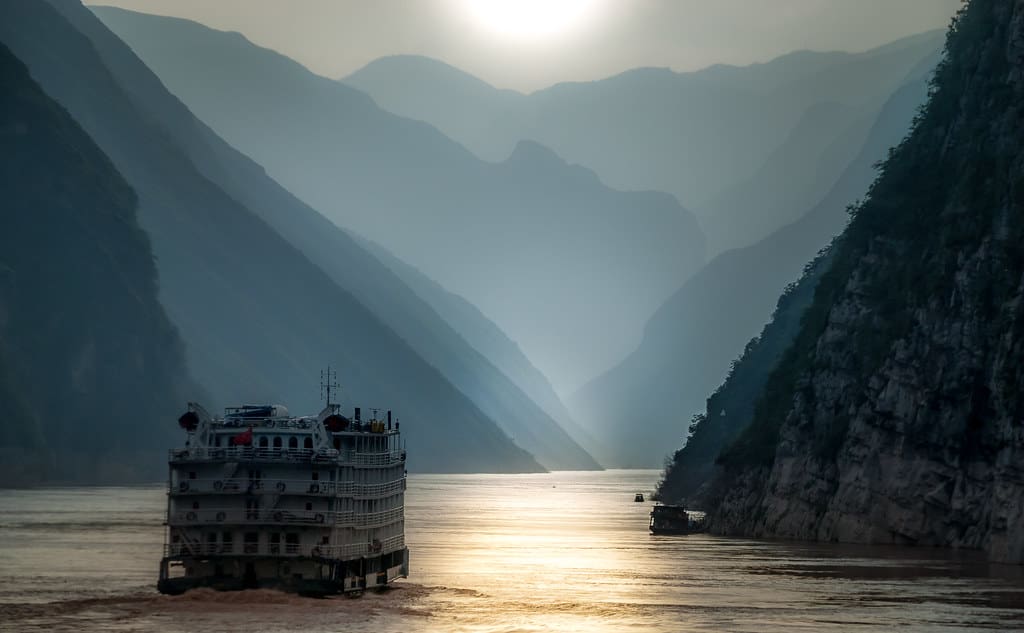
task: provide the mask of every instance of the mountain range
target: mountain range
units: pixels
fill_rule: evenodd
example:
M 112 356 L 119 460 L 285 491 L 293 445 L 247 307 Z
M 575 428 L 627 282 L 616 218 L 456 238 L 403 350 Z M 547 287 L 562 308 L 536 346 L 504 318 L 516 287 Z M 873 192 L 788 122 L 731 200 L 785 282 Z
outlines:
M 569 164 L 543 145 L 523 139 L 499 163 L 483 161 L 430 125 L 385 112 L 364 92 L 315 74 L 278 53 L 254 45 L 239 34 L 217 31 L 193 22 L 97 7 L 98 14 L 196 115 L 232 145 L 261 164 L 275 180 L 336 223 L 379 244 L 475 306 L 510 336 L 562 394 L 624 357 L 639 341 L 643 323 L 705 260 L 704 238 L 693 216 L 666 193 L 617 191 L 605 186 L 591 170 Z
M 664 68 L 640 68 L 598 81 L 561 83 L 527 95 L 497 88 L 434 59 L 397 55 L 376 60 L 341 81 L 369 93 L 377 103 L 391 112 L 430 123 L 483 158 L 494 161 L 505 159 L 522 138 L 545 144 L 567 160 L 590 168 L 608 185 L 623 190 L 653 190 L 669 192 L 697 215 L 708 239 L 709 256 L 731 248 L 750 245 L 792 221 L 818 201 L 854 157 L 882 106 L 922 60 L 934 56 L 942 46 L 941 31 L 915 35 L 863 53 L 797 51 L 765 63 L 741 67 L 718 65 L 694 72 L 678 73 Z
M 957 14 L 950 31 L 944 56 L 931 83 L 927 104 L 915 118 L 910 134 L 892 148 L 833 248 L 791 342 L 767 377 L 747 426 L 717 457 L 719 467 L 705 494 L 711 527 L 717 533 L 839 542 L 909 544 L 981 550 L 993 561 L 1024 563 L 1024 455 L 1021 438 L 1021 402 L 1024 380 L 1019 361 L 1024 350 L 1024 123 L 1020 106 L 1024 92 L 1024 4 L 1016 0 L 973 0 Z
M 856 156 L 822 199 L 795 221 L 755 244 L 718 255 L 655 313 L 646 327 L 642 345 L 623 362 L 583 387 L 567 401 L 574 418 L 588 421 L 590 432 L 604 441 L 605 449 L 597 448 L 598 458 L 608 465 L 655 466 L 665 457 L 666 448 L 683 442 L 691 415 L 703 409 L 705 398 L 725 376 L 731 362 L 768 319 L 785 286 L 799 277 L 805 264 L 846 226 L 847 208 L 863 195 L 874 176 L 874 165 L 906 134 L 918 108 L 927 98 L 929 74 L 939 58 L 938 51 L 917 66 L 879 112 Z M 640 420 L 644 422 L 623 424 L 623 420 Z
M 182 342 L 157 297 L 157 273 L 148 237 L 137 222 L 137 197 L 101 150 L 63 108 L 47 96 L 7 47 L 0 44 L 0 195 L 3 201 L 0 237 L 0 396 L 5 406 L 0 425 L 0 472 L 6 485 L 33 485 L 42 481 L 115 482 L 158 476 L 165 471 L 165 451 L 175 426 L 148 423 L 164 417 L 171 421 L 177 408 L 196 387 L 189 378 Z
M 0 37 L 27 64 L 35 79 L 79 121 L 139 195 L 139 223 L 150 236 L 160 278 L 160 299 L 184 340 L 188 367 L 217 402 L 280 401 L 304 410 L 316 407 L 318 369 L 331 363 L 345 380 L 347 402 L 396 410 L 409 440 L 418 447 L 409 467 L 422 470 L 523 471 L 541 468 L 531 456 L 520 448 L 470 399 L 335 278 L 345 263 L 363 262 L 364 281 L 379 280 L 383 292 L 415 301 L 415 295 L 370 254 L 267 177 L 261 169 L 222 141 L 175 99 L 123 43 L 76 1 L 53 2 L 4 3 Z M 340 263 L 330 274 L 310 260 L 330 254 Z M 441 320 L 423 302 L 412 304 L 417 318 Z M 298 242 L 300 233 L 322 250 L 308 256 Z M 286 220 L 294 232 L 288 240 L 272 224 Z M 507 379 L 503 385 L 513 394 L 519 391 Z M 473 353 L 464 342 L 460 353 Z

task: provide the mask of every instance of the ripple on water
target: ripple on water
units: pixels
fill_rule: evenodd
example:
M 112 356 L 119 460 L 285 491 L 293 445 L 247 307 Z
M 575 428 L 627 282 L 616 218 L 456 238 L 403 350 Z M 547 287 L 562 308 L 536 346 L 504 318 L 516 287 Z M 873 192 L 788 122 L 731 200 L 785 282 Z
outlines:
M 150 631 L 334 632 L 344 630 L 498 633 L 547 631 L 599 633 L 605 631 L 828 631 L 900 629 L 906 631 L 1024 630 L 1024 579 L 1021 568 L 989 565 L 974 555 L 908 548 L 864 548 L 717 538 L 712 536 L 652 537 L 646 531 L 650 505 L 633 503 L 635 491 L 650 492 L 659 475 L 655 470 L 527 475 L 411 475 L 407 495 L 407 540 L 411 549 L 411 577 L 385 592 L 317 600 L 266 590 L 224 593 L 203 589 L 172 597 L 158 595 L 153 589 L 163 540 L 162 515 L 166 487 L 0 491 L 0 630 L 21 632 Z

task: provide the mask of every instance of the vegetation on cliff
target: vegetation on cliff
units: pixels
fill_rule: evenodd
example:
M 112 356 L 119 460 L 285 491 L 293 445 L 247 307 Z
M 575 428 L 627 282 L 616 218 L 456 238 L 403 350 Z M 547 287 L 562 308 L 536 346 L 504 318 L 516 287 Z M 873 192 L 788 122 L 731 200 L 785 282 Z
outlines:
M 793 343 L 769 377 L 755 407 L 752 423 L 719 458 L 724 470 L 713 483 L 712 529 L 724 533 L 856 542 L 916 543 L 985 549 L 993 559 L 1024 563 L 1024 535 L 1014 528 L 1024 516 L 1024 448 L 1020 429 L 1024 378 L 1018 362 L 1024 350 L 1024 121 L 1019 108 L 1024 99 L 1024 4 L 1013 0 L 974 0 L 953 20 L 944 57 L 933 78 L 929 102 L 916 119 L 909 135 L 890 152 L 865 200 L 853 210 L 850 224 L 833 248 L 830 268 L 822 275 Z

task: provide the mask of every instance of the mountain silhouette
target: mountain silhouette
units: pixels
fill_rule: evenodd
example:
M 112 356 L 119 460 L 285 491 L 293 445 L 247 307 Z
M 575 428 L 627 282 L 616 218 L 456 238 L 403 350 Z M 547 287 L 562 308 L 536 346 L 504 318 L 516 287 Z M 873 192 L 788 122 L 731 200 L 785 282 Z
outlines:
M 605 465 L 657 466 L 666 455 L 665 447 L 684 443 L 691 415 L 704 409 L 705 400 L 726 374 L 731 360 L 739 356 L 745 343 L 762 329 L 785 286 L 798 278 L 805 264 L 845 226 L 848 206 L 862 196 L 874 176 L 874 165 L 907 132 L 916 111 L 927 97 L 927 78 L 934 63 L 922 63 L 882 109 L 859 152 L 826 196 L 800 218 L 753 245 L 719 254 L 658 310 L 647 325 L 642 345 L 622 363 L 576 392 L 567 402 L 575 418 L 591 423 L 589 429 L 612 454 L 595 453 Z M 626 414 L 644 420 L 644 425 L 632 426 L 620 424 Z
M 410 469 L 439 471 L 533 471 L 541 468 L 530 455 L 517 446 L 480 409 L 366 307 L 259 216 L 213 181 L 190 156 L 212 148 L 211 137 L 195 133 L 204 127 L 177 104 L 146 92 L 161 83 L 83 6 L 71 1 L 5 3 L 0 10 L 0 38 L 26 62 L 35 79 L 81 123 L 139 194 L 139 223 L 150 236 L 160 275 L 160 298 L 185 341 L 187 362 L 194 376 L 225 405 L 242 401 L 285 402 L 297 410 L 316 410 L 319 368 L 331 364 L 345 381 L 344 403 L 395 409 L 414 452 L 410 454 Z M 226 179 L 240 176 L 222 163 L 219 172 L 207 162 L 211 175 Z
M 3 201 L 0 241 L 0 393 L 5 407 L 0 423 L 0 472 L 8 486 L 72 481 L 82 483 L 150 481 L 166 470 L 166 447 L 174 435 L 173 420 L 188 393 L 196 391 L 186 369 L 182 342 L 159 302 L 157 275 L 149 240 L 137 222 L 137 197 L 101 150 L 64 109 L 45 94 L 7 47 L 0 44 L 0 191 Z
M 226 140 L 264 166 L 272 177 L 337 223 L 377 243 L 476 306 L 514 339 L 560 392 L 572 387 L 626 355 L 638 343 L 643 322 L 704 260 L 704 239 L 694 218 L 669 195 L 655 192 L 623 192 L 609 189 L 590 170 L 567 163 L 542 145 L 522 139 L 496 163 L 482 161 L 429 125 L 384 112 L 364 92 L 314 74 L 286 57 L 256 46 L 238 34 L 219 32 L 189 21 L 97 7 L 96 13 L 142 57 L 174 94 Z
M 858 150 L 879 109 L 918 64 L 941 49 L 942 32 L 936 31 L 905 38 L 863 53 L 797 51 L 765 63 L 741 67 L 718 65 L 694 72 L 678 73 L 659 68 L 638 68 L 598 81 L 561 83 L 528 95 L 497 88 L 439 61 L 418 56 L 392 56 L 379 59 L 342 80 L 366 92 L 388 111 L 430 123 L 486 160 L 502 160 L 520 139 L 535 139 L 569 161 L 592 169 L 610 186 L 626 190 L 656 190 L 670 193 L 698 215 L 708 239 L 709 255 L 753 243 L 795 219 L 823 196 Z

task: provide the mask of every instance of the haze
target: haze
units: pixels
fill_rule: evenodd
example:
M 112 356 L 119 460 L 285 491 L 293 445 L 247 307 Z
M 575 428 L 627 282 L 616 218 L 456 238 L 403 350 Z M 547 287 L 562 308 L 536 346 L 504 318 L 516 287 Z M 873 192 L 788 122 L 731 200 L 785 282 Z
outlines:
M 379 57 L 396 54 L 416 54 L 440 59 L 502 88 L 531 91 L 562 81 L 594 80 L 640 66 L 668 67 L 681 72 L 720 63 L 741 65 L 765 61 L 797 49 L 863 51 L 910 34 L 946 27 L 960 0 L 860 0 L 854 3 L 831 0 L 776 0 L 768 3 L 743 0 L 640 0 L 631 2 L 604 0 L 560 2 L 569 8 L 538 11 L 550 21 L 572 18 L 565 26 L 537 25 L 536 37 L 524 37 L 521 29 L 490 29 L 471 4 L 503 5 L 465 0 L 338 2 L 331 0 L 301 0 L 287 3 L 264 0 L 105 0 L 93 4 L 112 5 L 148 13 L 188 18 L 217 29 L 238 31 L 254 42 L 292 57 L 318 74 L 333 78 L 346 76 Z

